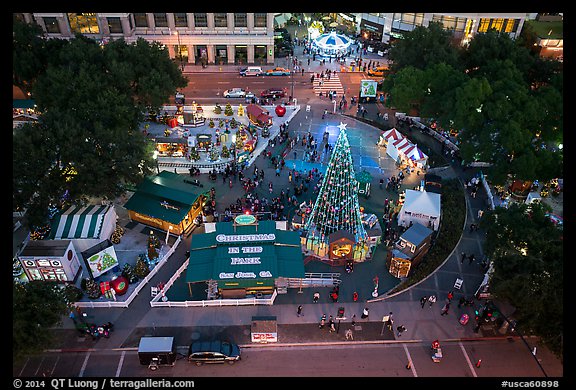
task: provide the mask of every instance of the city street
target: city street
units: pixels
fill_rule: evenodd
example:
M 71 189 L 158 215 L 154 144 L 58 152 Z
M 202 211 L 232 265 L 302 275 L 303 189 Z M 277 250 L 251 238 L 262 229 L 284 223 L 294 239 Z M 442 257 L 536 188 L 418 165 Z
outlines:
M 215 364 L 198 367 L 190 363 L 181 355 L 173 367 L 164 367 L 152 372 L 145 366 L 139 364 L 136 348 L 116 350 L 97 350 L 89 352 L 75 352 L 53 353 L 29 359 L 24 367 L 13 371 L 14 377 L 76 377 L 80 378 L 99 377 L 166 377 L 170 378 L 187 377 L 205 377 L 209 378 L 232 377 L 328 377 L 403 377 L 502 378 L 543 377 L 542 371 L 524 351 L 525 347 L 520 340 L 498 339 L 494 340 L 446 342 L 442 344 L 444 359 L 439 363 L 432 362 L 429 342 L 416 341 L 383 343 L 379 342 L 363 343 L 343 342 L 339 344 L 277 346 L 273 345 L 251 346 L 242 349 L 242 360 L 233 365 Z M 555 372 L 546 367 L 549 377 L 561 376 L 562 372 Z M 186 354 L 188 345 L 178 346 L 178 353 Z M 411 367 L 405 368 L 410 361 Z

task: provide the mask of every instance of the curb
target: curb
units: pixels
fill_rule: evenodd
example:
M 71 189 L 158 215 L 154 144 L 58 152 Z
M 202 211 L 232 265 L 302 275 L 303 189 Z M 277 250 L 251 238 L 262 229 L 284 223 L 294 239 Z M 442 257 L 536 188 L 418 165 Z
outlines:
M 328 346 L 348 345 L 352 344 L 359 345 L 382 344 L 409 344 L 428 343 L 430 340 L 417 339 L 412 340 L 368 340 L 356 341 L 352 340 L 348 341 L 319 342 L 285 343 L 265 343 L 239 344 L 239 347 L 244 349 L 255 348 L 261 348 L 284 347 L 288 348 L 299 347 Z M 44 350 L 45 353 L 63 353 L 94 352 L 117 351 L 138 351 L 138 347 L 121 347 L 117 348 L 102 349 L 88 348 L 76 348 L 48 349 Z M 522 338 L 520 336 L 508 335 L 501 336 L 479 337 L 468 337 L 440 340 L 441 343 L 476 342 L 490 341 L 508 339 L 512 339 L 517 340 Z M 188 345 L 176 346 L 176 349 L 181 349 L 188 348 Z M 533 338 L 538 338 L 535 336 L 527 336 Z

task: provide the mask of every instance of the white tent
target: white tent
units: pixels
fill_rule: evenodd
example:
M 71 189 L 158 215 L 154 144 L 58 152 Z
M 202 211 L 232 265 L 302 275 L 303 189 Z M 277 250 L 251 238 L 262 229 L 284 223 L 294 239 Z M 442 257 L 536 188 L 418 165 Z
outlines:
M 399 131 L 394 128 L 391 129 L 383 132 L 380 136 L 378 144 L 380 146 L 387 146 L 390 141 L 396 141 L 405 138 Z
M 403 138 L 398 140 L 389 142 L 387 148 L 387 155 L 388 155 L 395 160 L 397 160 L 399 155 L 400 155 L 400 150 L 410 144 L 410 142 L 405 138 Z
M 436 230 L 438 229 L 441 215 L 441 199 L 440 194 L 431 192 L 411 190 L 405 190 L 405 201 L 398 215 L 398 225 L 409 227 L 410 221 L 414 223 L 418 222 L 424 226 Z
M 421 168 L 426 167 L 427 163 L 428 156 L 421 151 L 417 146 L 417 144 L 416 144 L 402 150 L 402 151 L 406 158 L 410 160 L 417 166 Z

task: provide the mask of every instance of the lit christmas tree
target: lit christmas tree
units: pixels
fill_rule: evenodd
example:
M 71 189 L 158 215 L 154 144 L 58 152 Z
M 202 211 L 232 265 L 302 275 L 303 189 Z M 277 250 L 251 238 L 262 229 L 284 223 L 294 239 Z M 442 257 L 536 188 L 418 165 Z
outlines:
M 339 127 L 341 131 L 335 145 L 314 206 L 305 224 L 306 236 L 306 248 L 321 256 L 325 255 L 329 242 L 329 235 L 342 230 L 352 233 L 355 239 L 354 259 L 364 259 L 367 251 L 366 241 L 368 237 L 362 223 L 358 195 L 358 183 L 355 177 L 352 159 L 350 152 L 350 147 L 345 130 L 346 124 L 340 123 Z
M 227 103 L 225 107 L 225 115 L 228 116 L 232 116 L 233 114 L 233 110 L 230 103 Z

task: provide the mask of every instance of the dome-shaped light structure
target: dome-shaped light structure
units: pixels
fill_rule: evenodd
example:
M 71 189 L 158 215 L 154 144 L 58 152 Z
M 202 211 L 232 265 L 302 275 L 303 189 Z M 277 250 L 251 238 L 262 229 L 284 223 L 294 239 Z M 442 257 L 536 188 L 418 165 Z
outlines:
M 313 50 L 315 50 L 317 54 L 324 56 L 333 56 L 342 55 L 347 53 L 349 47 L 352 43 L 351 39 L 344 35 L 338 34 L 334 31 L 329 32 L 331 33 L 326 33 L 319 36 L 313 40 Z

